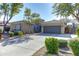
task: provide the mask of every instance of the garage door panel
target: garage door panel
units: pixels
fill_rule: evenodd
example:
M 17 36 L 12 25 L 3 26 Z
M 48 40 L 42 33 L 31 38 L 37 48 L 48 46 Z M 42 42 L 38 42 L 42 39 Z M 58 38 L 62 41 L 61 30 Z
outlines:
M 60 34 L 61 32 L 61 27 L 59 26 L 45 26 L 44 29 L 44 33 L 49 33 Z

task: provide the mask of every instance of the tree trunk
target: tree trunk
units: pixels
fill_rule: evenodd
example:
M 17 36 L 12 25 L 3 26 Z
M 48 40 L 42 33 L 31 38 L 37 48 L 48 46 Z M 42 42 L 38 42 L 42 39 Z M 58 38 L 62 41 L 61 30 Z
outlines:
M 5 23 L 6 13 L 4 13 L 3 25 L 3 32 L 4 34 Z
M 72 14 L 77 20 L 79 23 L 79 17 L 74 14 Z

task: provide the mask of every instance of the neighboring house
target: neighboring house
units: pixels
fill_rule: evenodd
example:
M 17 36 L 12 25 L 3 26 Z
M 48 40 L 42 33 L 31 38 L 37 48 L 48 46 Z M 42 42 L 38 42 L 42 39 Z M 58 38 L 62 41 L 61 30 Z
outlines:
M 29 24 L 23 21 L 18 21 L 16 22 L 11 22 L 10 25 L 10 31 L 19 30 L 19 31 L 23 31 L 25 33 L 33 33 L 33 31 L 32 24 Z
M 42 26 L 41 29 L 42 33 L 48 33 L 59 34 L 63 34 L 65 32 L 65 28 L 66 26 L 64 22 L 60 20 L 51 20 L 53 21 L 42 22 L 41 25 Z

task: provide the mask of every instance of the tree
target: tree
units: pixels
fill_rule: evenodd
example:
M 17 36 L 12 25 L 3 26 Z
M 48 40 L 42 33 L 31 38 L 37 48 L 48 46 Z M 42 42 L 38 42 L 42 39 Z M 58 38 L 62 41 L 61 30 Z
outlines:
M 39 24 L 44 21 L 40 18 L 35 18 L 34 20 L 33 18 L 31 22 L 34 24 Z
M 24 16 L 26 20 L 27 18 L 26 23 L 31 24 L 41 24 L 39 23 L 43 20 L 40 18 L 40 14 L 36 13 L 32 13 L 30 9 L 29 8 L 25 8 L 24 15 Z
M 20 10 L 23 6 L 23 4 L 21 3 L 4 3 L 0 4 L 0 15 L 3 15 L 4 16 L 3 21 L 4 27 L 8 24 L 11 19 L 20 12 Z
M 31 23 L 32 22 L 34 24 L 40 24 L 42 20 L 40 17 L 40 14 L 36 13 L 32 13 L 31 17 L 32 19 Z
M 34 18 L 39 17 L 41 16 L 37 13 L 32 13 L 31 17 Z
M 65 17 L 71 16 L 71 15 L 76 18 L 79 23 L 79 3 L 73 3 L 75 4 L 71 3 L 57 3 L 55 4 L 54 4 L 53 8 L 53 12 L 54 14 L 59 15 Z
M 27 19 L 27 22 L 30 23 L 31 21 L 31 10 L 29 8 L 25 8 L 24 15 L 25 19 Z

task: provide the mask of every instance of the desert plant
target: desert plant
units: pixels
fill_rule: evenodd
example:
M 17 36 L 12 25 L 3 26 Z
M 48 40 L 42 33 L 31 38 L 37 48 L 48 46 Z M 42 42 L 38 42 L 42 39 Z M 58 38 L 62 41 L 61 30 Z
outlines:
M 9 36 L 11 37 L 15 35 L 14 34 L 13 32 L 9 32 Z
M 79 27 L 77 27 L 76 33 L 79 38 Z
M 58 43 L 58 39 L 54 38 L 46 38 L 45 43 L 48 53 L 57 54 L 58 52 L 58 48 L 59 44 Z
M 23 32 L 21 31 L 19 31 L 18 34 L 20 37 L 23 36 Z
M 72 40 L 69 42 L 69 46 L 75 56 L 79 56 L 79 40 Z
M 60 39 L 59 42 L 59 47 L 62 48 L 67 47 L 68 43 L 67 40 L 64 40 Z

